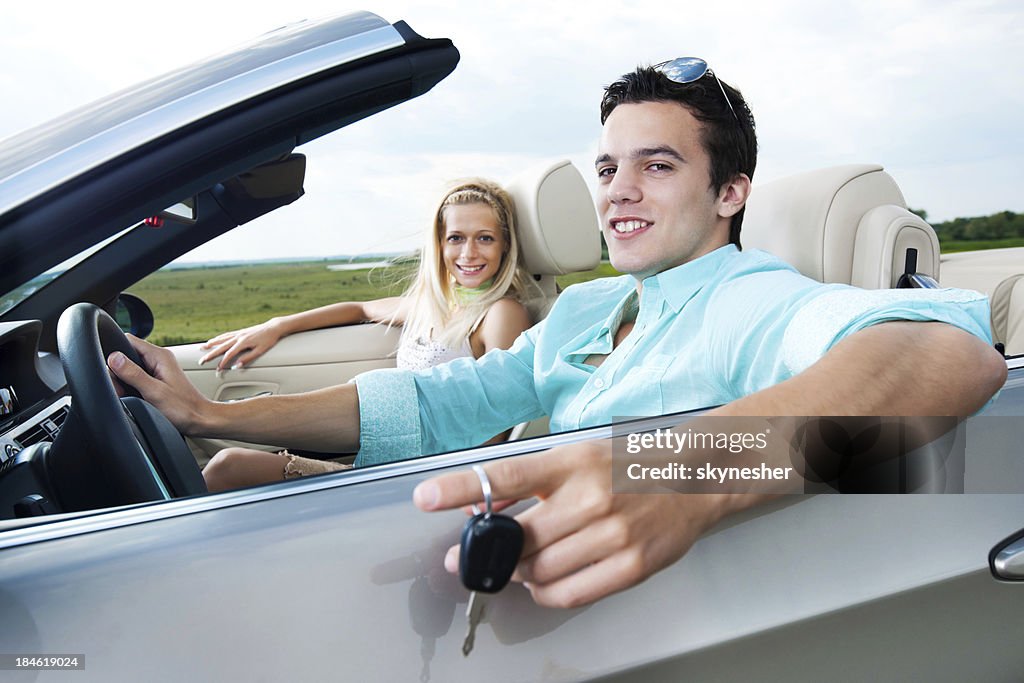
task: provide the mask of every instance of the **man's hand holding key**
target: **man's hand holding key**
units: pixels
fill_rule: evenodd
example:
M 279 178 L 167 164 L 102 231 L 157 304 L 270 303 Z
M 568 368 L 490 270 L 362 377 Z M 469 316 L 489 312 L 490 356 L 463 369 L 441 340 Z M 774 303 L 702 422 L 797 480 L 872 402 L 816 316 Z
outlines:
M 539 605 L 553 607 L 578 607 L 633 586 L 679 559 L 703 533 L 735 507 L 743 507 L 734 498 L 712 494 L 680 495 L 612 494 L 612 446 L 610 441 L 590 441 L 558 447 L 549 451 L 490 462 L 485 465 L 495 501 L 512 501 L 537 497 L 540 502 L 515 517 L 526 534 L 522 555 L 512 580 L 523 582 Z M 413 500 L 421 510 L 434 511 L 468 506 L 480 500 L 480 481 L 475 473 L 468 470 L 435 477 L 420 484 L 414 492 Z M 458 548 L 451 548 L 444 563 L 449 572 L 458 571 Z

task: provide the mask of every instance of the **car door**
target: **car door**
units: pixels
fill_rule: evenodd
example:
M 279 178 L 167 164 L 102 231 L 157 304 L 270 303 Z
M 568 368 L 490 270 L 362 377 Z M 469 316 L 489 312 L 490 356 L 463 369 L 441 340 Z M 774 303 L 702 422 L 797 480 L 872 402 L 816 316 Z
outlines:
M 375 369 L 393 367 L 400 329 L 376 324 L 366 324 L 309 331 L 286 337 L 274 348 L 242 370 L 216 371 L 216 361 L 200 365 L 199 360 L 206 352 L 197 344 L 181 345 L 170 347 L 189 380 L 207 397 L 219 401 L 237 401 L 258 396 L 307 392 L 349 382 L 360 373 Z M 231 440 L 190 437 L 189 441 L 201 466 L 220 449 L 239 445 L 273 450 L 283 448 L 280 444 L 252 444 Z
M 1024 587 L 994 580 L 988 556 L 993 545 L 1024 526 L 1024 478 L 1016 455 L 968 449 L 968 480 L 1002 486 L 1010 494 L 791 496 L 728 520 L 701 539 L 685 558 L 643 584 L 583 609 L 540 609 L 516 583 L 490 600 L 470 657 L 461 655 L 467 593 L 442 567 L 444 552 L 456 541 L 465 517 L 459 510 L 425 515 L 411 506 L 411 489 L 426 476 L 488 459 L 610 433 L 601 428 L 221 494 L 84 514 L 32 525 L 7 524 L 0 534 L 0 580 L 7 652 L 84 654 L 84 680 L 117 680 L 142 674 L 154 680 L 325 680 L 466 680 L 484 675 L 493 680 L 589 679 L 678 680 L 682 675 L 715 680 L 823 680 L 841 670 L 845 679 L 1009 680 L 1020 664 L 1018 629 Z M 1021 408 L 1022 369 L 1016 366 L 989 420 Z

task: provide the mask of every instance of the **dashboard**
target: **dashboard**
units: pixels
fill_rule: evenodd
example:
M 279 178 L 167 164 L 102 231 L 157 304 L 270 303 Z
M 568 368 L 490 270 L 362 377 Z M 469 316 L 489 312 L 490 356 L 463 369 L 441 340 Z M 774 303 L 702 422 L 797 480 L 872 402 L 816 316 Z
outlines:
M 42 326 L 40 321 L 0 322 L 0 518 L 21 517 L 46 512 L 51 507 L 44 462 L 46 452 L 67 420 L 71 403 L 59 357 L 53 353 L 39 352 L 38 344 Z

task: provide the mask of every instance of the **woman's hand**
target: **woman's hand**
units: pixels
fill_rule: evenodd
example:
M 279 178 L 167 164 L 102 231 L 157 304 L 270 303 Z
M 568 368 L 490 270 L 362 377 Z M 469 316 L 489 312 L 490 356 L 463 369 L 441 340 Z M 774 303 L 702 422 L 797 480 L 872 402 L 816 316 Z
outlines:
M 280 319 L 274 318 L 261 324 L 238 330 L 223 333 L 211 339 L 199 348 L 210 349 L 199 361 L 200 365 L 221 356 L 217 368 L 218 372 L 228 368 L 238 369 L 254 361 L 278 343 L 281 338 L 287 335 Z

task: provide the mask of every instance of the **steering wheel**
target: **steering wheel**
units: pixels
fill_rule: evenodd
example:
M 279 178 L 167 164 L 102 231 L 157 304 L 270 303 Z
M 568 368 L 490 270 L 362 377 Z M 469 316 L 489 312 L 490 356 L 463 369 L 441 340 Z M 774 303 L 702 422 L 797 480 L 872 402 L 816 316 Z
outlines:
M 71 412 L 47 459 L 64 509 L 88 509 L 99 506 L 158 500 L 205 491 L 205 485 L 196 463 L 182 437 L 154 407 L 137 397 L 119 399 L 115 392 L 105 360 L 112 351 L 120 351 L 141 367 L 146 367 L 119 327 L 107 313 L 93 304 L 78 303 L 65 310 L 58 321 L 57 342 L 64 373 L 71 395 Z

